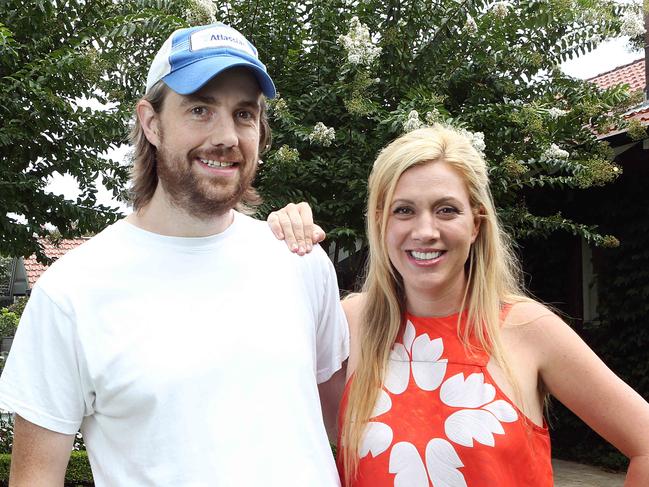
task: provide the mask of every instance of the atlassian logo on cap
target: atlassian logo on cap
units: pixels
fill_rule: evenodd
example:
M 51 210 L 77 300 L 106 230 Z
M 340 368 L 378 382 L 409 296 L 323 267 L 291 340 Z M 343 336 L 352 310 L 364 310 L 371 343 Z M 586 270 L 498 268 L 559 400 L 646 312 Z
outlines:
M 197 31 L 191 34 L 190 39 L 190 50 L 195 51 L 206 49 L 230 48 L 243 51 L 257 59 L 257 52 L 246 40 L 246 39 L 237 32 L 232 29 L 216 27 Z

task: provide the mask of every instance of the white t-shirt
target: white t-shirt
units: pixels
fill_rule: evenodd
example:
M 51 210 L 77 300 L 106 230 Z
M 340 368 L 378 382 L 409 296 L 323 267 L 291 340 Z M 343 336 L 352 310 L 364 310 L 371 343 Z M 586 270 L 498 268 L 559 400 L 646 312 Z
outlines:
M 0 384 L 0 405 L 33 423 L 60 433 L 74 434 L 81 426 L 97 486 L 338 486 L 339 481 L 322 420 L 317 384 L 330 378 L 348 355 L 348 329 L 339 303 L 336 279 L 331 262 L 319 247 L 306 257 L 296 256 L 272 236 L 266 225 L 236 212 L 232 225 L 221 234 L 202 238 L 167 237 L 147 232 L 121 220 L 57 261 L 37 282 L 22 318 Z

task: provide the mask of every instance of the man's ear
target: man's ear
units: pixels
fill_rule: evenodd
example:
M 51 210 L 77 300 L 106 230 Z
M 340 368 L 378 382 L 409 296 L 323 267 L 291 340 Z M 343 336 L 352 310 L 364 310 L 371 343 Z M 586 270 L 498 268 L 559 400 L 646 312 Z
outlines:
M 140 100 L 136 106 L 136 113 L 143 131 L 148 141 L 157 148 L 160 144 L 161 139 L 160 136 L 160 128 L 159 126 L 160 122 L 158 113 L 155 112 L 151 103 L 145 100 Z

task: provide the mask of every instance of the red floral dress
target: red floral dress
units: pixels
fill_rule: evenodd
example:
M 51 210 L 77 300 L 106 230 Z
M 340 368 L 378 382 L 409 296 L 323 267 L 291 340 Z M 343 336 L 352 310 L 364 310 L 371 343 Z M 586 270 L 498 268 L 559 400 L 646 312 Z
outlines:
M 392 350 L 383 386 L 359 451 L 360 460 L 358 474 L 352 485 L 357 487 L 553 487 L 553 480 L 548 429 L 531 423 L 498 387 L 487 370 L 488 355 L 482 351 L 469 354 L 457 337 L 457 314 L 448 317 L 422 318 L 407 315 L 404 328 Z M 341 408 L 341 419 L 347 403 L 348 383 Z M 341 464 L 341 478 L 346 476 Z

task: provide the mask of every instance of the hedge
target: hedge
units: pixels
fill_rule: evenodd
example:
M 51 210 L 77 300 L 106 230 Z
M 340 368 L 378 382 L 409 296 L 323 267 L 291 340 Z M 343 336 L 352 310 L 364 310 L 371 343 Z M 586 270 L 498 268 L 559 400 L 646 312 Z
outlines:
M 93 486 L 94 483 L 86 451 L 73 451 L 67 469 L 64 486 L 68 487 Z M 0 487 L 7 487 L 9 478 L 9 470 L 11 458 L 11 454 L 0 454 Z

